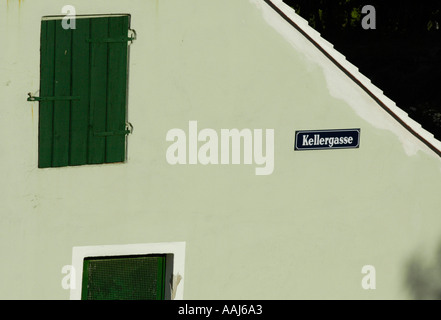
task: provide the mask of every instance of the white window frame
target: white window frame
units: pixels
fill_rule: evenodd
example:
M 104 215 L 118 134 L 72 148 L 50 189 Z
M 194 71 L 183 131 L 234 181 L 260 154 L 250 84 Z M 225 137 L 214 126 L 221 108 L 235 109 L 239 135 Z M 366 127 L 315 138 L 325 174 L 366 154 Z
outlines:
M 139 255 L 160 254 L 173 255 L 173 265 L 169 266 L 174 280 L 180 278 L 178 285 L 174 289 L 175 291 L 169 295 L 174 296 L 174 300 L 183 300 L 184 280 L 185 254 L 186 242 L 165 242 L 163 243 L 154 243 L 136 244 L 116 245 L 82 246 L 73 247 L 72 252 L 72 261 L 73 271 L 75 274 L 74 285 L 70 287 L 70 300 L 81 300 L 83 265 L 84 259 L 88 257 L 93 257 Z M 166 290 L 172 291 L 173 289 L 166 286 Z M 168 281 L 166 281 L 168 286 Z

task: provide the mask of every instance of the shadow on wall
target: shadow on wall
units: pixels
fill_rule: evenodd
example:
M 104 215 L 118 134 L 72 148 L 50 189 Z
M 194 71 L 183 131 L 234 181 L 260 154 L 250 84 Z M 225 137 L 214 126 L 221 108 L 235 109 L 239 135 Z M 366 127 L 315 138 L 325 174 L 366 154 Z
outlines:
M 441 243 L 440 241 L 436 251 L 429 259 L 425 257 L 420 253 L 415 253 L 409 260 L 405 272 L 405 284 L 411 295 L 414 299 L 421 300 L 441 300 Z

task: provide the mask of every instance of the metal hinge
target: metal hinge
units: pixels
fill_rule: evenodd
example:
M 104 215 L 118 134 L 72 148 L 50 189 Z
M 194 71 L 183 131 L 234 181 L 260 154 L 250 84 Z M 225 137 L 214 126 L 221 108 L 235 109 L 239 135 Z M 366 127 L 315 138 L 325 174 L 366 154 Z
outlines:
M 38 101 L 38 102 L 43 101 L 57 101 L 76 100 L 80 100 L 80 97 L 78 96 L 61 96 L 43 97 L 38 97 L 34 96 L 30 93 L 28 93 L 28 96 L 27 101 L 33 102 Z

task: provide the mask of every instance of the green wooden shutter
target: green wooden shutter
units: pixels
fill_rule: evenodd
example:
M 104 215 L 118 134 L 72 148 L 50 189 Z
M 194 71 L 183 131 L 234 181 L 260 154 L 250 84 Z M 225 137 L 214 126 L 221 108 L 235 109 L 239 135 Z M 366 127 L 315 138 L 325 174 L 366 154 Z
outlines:
M 86 18 L 77 18 L 76 29 L 64 29 L 60 20 L 43 20 L 41 26 L 41 48 L 39 130 L 39 168 L 89 164 L 121 162 L 125 161 L 126 127 L 126 117 L 128 49 L 129 15 Z
M 149 255 L 147 256 L 102 257 L 85 258 L 83 266 L 82 289 L 82 300 L 164 300 L 165 292 L 165 267 L 166 255 Z

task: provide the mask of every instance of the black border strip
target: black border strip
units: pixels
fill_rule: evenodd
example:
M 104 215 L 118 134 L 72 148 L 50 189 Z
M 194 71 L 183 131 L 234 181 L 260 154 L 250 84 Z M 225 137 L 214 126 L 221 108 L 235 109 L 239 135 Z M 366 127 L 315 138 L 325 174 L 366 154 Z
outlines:
M 359 86 L 373 99 L 390 115 L 397 121 L 406 129 L 422 142 L 440 157 L 441 157 L 441 151 L 424 138 L 412 128 L 403 120 L 390 109 L 372 92 L 364 85 L 351 73 L 345 68 L 334 58 L 321 46 L 300 27 L 293 21 L 276 5 L 270 0 L 262 0 L 267 4 L 275 11 L 281 16 L 292 26 L 298 31 L 306 38 L 318 49 L 329 59 L 342 71 L 348 76 Z

